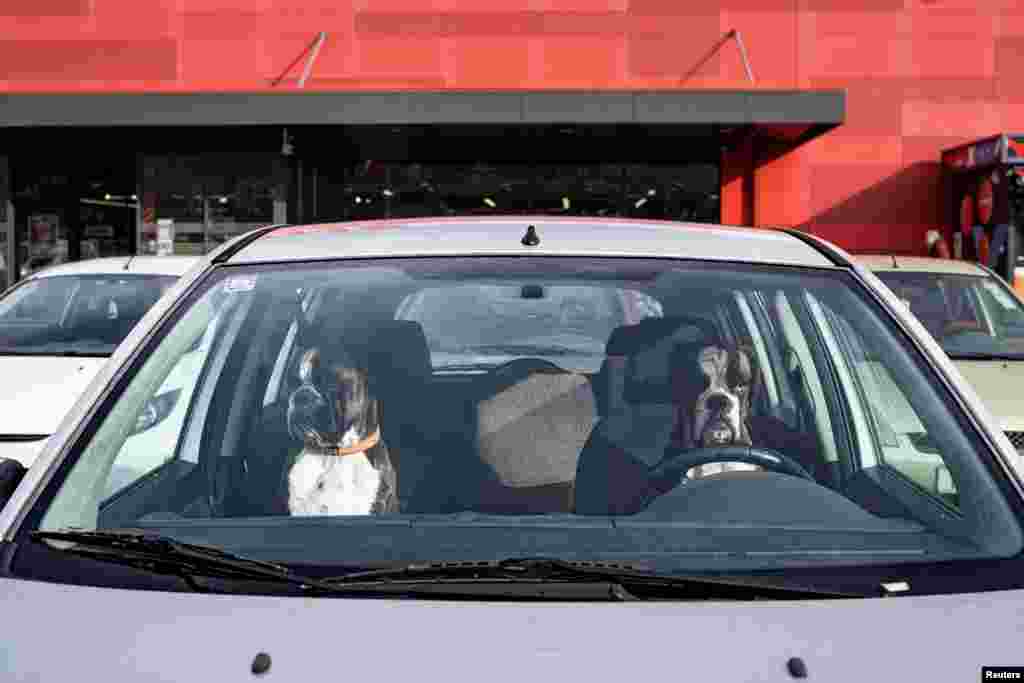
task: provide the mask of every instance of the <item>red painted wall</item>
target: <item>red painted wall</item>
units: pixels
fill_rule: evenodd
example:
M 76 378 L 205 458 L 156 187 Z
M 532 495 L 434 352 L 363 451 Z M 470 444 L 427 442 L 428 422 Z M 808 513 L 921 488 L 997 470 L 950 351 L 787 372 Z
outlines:
M 1016 93 L 1024 66 L 1024 4 L 1010 0 L 722 0 L 694 3 L 672 0 L 358 0 L 347 4 L 341 0 L 3 0 L 0 4 L 0 91 L 139 90 L 249 90 L 266 88 L 321 30 L 330 32 L 308 89 L 485 88 L 749 88 L 735 45 L 730 42 L 685 83 L 679 82 L 725 31 L 735 28 L 742 32 L 760 88 L 846 88 L 848 123 L 798 152 L 774 160 L 754 171 L 754 221 L 759 224 L 785 222 L 801 226 L 853 250 L 921 251 L 925 230 L 940 222 L 938 159 L 941 148 L 1005 129 L 1024 129 L 1024 101 Z M 744 216 L 743 201 L 727 195 Z M 299 76 L 301 63 L 289 75 Z

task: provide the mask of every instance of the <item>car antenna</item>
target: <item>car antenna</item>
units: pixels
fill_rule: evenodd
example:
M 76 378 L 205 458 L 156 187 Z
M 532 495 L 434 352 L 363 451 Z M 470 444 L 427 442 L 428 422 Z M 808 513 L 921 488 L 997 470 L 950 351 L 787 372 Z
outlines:
M 536 232 L 535 225 L 529 225 L 525 234 L 521 241 L 524 246 L 535 246 L 540 244 L 540 239 Z
M 130 255 L 128 259 L 123 268 L 124 271 L 128 271 L 131 263 L 135 257 L 134 255 Z

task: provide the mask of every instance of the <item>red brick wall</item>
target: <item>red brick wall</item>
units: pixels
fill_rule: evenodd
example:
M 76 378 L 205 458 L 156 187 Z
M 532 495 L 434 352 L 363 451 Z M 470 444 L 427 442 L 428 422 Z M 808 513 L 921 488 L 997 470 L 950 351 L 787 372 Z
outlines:
M 385 88 L 748 88 L 735 44 L 728 44 L 684 84 L 680 80 L 727 29 L 741 30 L 760 88 L 846 88 L 849 122 L 794 156 L 776 160 L 756 173 L 756 222 L 784 220 L 801 225 L 852 250 L 920 251 L 925 230 L 940 221 L 937 159 L 944 146 L 1007 129 L 1024 129 L 1024 99 L 1015 96 L 1024 70 L 1024 4 L 1010 0 L 723 0 L 695 3 L 678 0 L 354 0 L 3 0 L 0 4 L 0 91 L 105 90 L 249 90 L 266 88 L 321 30 L 330 32 L 307 88 L 332 89 Z

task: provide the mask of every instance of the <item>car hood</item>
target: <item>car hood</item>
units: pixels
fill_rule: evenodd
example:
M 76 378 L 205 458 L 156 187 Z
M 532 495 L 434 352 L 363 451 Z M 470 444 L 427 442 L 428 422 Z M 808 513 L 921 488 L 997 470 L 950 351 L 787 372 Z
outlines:
M 1020 633 L 1024 631 L 1024 590 L 953 596 L 836 601 L 705 603 L 497 603 L 204 595 L 64 586 L 42 582 L 0 579 L 4 619 L 0 621 L 0 650 L 4 670 L 25 681 L 71 680 L 95 674 L 108 681 L 253 681 L 252 661 L 259 652 L 270 656 L 269 680 L 403 681 L 437 677 L 452 681 L 586 680 L 591 683 L 663 678 L 668 671 L 686 680 L 789 680 L 787 660 L 802 657 L 810 680 L 835 681 L 903 680 L 952 681 L 976 680 L 982 666 L 1019 661 Z
M 0 356 L 0 376 L 3 380 L 0 396 L 0 436 L 41 435 L 47 436 L 53 433 L 89 383 L 106 362 L 107 358 L 75 358 L 40 356 Z
M 1003 431 L 1024 431 L 1024 367 L 1024 361 L 988 361 L 955 359 L 954 365 L 971 386 L 996 420 Z

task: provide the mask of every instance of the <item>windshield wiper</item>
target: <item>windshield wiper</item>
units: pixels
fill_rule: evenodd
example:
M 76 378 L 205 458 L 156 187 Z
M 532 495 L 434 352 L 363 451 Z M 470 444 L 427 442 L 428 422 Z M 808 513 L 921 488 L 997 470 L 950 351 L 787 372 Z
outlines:
M 295 574 L 285 567 L 272 563 L 238 556 L 214 547 L 181 542 L 161 535 L 121 531 L 89 531 L 67 530 L 63 531 L 36 531 L 31 534 L 33 539 L 72 542 L 75 546 L 58 549 L 88 556 L 95 559 L 119 563 L 152 571 L 180 576 L 195 589 L 202 590 L 193 580 L 197 576 L 281 582 L 303 587 L 334 591 L 331 586 L 321 584 L 315 579 Z
M 576 562 L 544 557 L 510 558 L 498 561 L 439 562 L 353 572 L 325 580 L 297 574 L 280 564 L 238 556 L 214 547 L 182 542 L 165 536 L 129 531 L 65 531 L 33 531 L 32 539 L 71 542 L 73 547 L 55 549 L 158 573 L 179 576 L 196 592 L 210 589 L 196 582 L 196 577 L 289 584 L 311 593 L 340 595 L 353 594 L 431 594 L 512 596 L 525 591 L 512 588 L 526 586 L 529 595 L 550 598 L 566 597 L 626 601 L 650 598 L 733 599 L 739 600 L 849 598 L 873 597 L 881 594 L 808 586 L 753 578 L 658 574 L 613 564 Z M 558 585 L 581 588 L 586 590 L 557 589 Z
M 408 564 L 400 567 L 357 572 L 322 580 L 332 586 L 413 585 L 418 584 L 496 582 L 585 583 L 608 584 L 613 597 L 622 600 L 642 599 L 636 595 L 652 594 L 660 597 L 727 598 L 744 600 L 757 599 L 861 598 L 880 596 L 881 592 L 854 591 L 807 586 L 749 577 L 661 574 L 610 563 L 568 561 L 549 557 L 523 557 L 492 561 L 464 561 Z
M 52 350 L 54 351 L 40 350 L 29 351 L 13 349 L 0 349 L 0 355 L 38 357 L 96 357 L 101 358 L 110 357 L 111 353 L 104 351 L 87 351 L 65 350 Z
M 954 352 L 946 351 L 947 355 L 953 360 L 970 360 L 997 361 L 1001 360 L 1016 361 L 1024 360 L 1024 354 L 1007 354 L 972 352 Z

